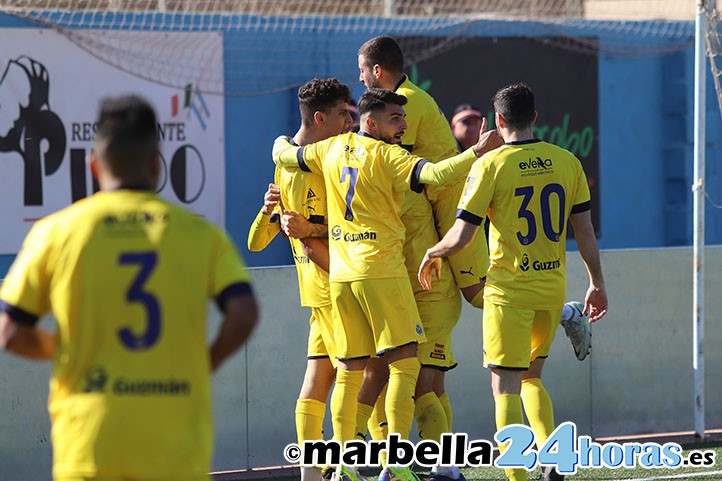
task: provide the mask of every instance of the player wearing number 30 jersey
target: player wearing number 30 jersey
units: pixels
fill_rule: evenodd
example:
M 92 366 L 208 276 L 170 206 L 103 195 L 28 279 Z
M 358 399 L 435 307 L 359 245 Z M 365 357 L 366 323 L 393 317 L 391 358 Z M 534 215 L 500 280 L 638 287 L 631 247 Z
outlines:
M 469 243 L 486 215 L 491 219 L 490 242 L 490 264 L 484 293 L 483 334 L 484 364 L 491 369 L 497 430 L 512 424 L 523 424 L 522 405 L 540 446 L 555 428 L 552 402 L 541 380 L 541 373 L 559 323 L 566 294 L 565 254 L 567 220 L 574 226 L 579 251 L 590 275 L 584 310 L 592 323 L 604 316 L 607 308 L 607 299 L 600 259 L 590 215 L 589 190 L 580 162 L 568 151 L 535 139 L 531 133 L 536 117 L 533 94 L 526 84 L 515 84 L 500 89 L 494 97 L 495 121 L 506 145 L 485 155 L 471 169 L 459 207 L 456 223 L 440 242 L 427 251 L 419 271 L 419 280 L 426 288 L 430 287 L 432 271 L 438 271 L 441 258 L 454 253 Z M 527 481 L 526 471 L 522 469 L 507 469 L 506 473 L 511 481 Z M 549 470 L 542 479 L 558 481 L 564 478 Z
M 90 167 L 100 184 L 101 191 L 35 223 L 0 290 L 0 346 L 16 354 L 34 359 L 54 359 L 54 367 L 50 384 L 49 409 L 52 422 L 53 474 L 56 481 L 94 480 L 160 481 L 173 479 L 192 481 L 208 480 L 212 449 L 212 427 L 210 374 L 248 338 L 258 316 L 250 285 L 250 277 L 231 242 L 221 230 L 193 214 L 158 197 L 154 192 L 160 170 L 155 114 L 148 103 L 136 97 L 123 97 L 103 102 Z M 217 337 L 209 349 L 206 345 L 206 312 L 208 299 L 215 299 L 225 315 Z M 57 322 L 56 334 L 37 327 L 38 318 L 51 310 Z
M 590 194 L 585 174 L 578 159 L 568 151 L 540 140 L 512 141 L 486 155 L 471 168 L 459 206 L 457 217 L 479 226 L 487 213 L 491 221 L 490 236 L 490 263 L 484 297 L 495 304 L 541 309 L 558 309 L 564 304 L 566 292 L 566 278 L 564 270 L 566 251 L 566 222 L 570 214 L 590 210 Z

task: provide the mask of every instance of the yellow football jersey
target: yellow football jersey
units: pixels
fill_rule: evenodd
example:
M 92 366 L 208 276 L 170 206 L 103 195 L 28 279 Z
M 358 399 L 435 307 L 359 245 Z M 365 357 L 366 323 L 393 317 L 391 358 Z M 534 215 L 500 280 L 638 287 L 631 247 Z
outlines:
M 403 81 L 397 86 L 396 93 L 407 97 L 408 101 L 404 108 L 406 115 L 407 128 L 402 139 L 402 144 L 414 154 L 435 163 L 457 154 L 457 145 L 450 127 L 446 119 L 433 97 L 414 84 L 405 76 Z M 478 283 L 485 275 L 488 265 L 486 238 L 482 235 L 475 237 L 467 249 L 449 257 L 449 265 L 458 286 L 464 288 Z M 437 231 L 442 238 L 455 222 L 456 205 L 458 204 L 463 187 L 463 179 L 456 183 L 440 186 L 426 185 L 426 195 L 432 206 Z
M 204 479 L 211 465 L 212 429 L 209 352 L 206 343 L 206 311 L 208 298 L 214 298 L 222 305 L 229 294 L 250 291 L 249 276 L 232 243 L 222 231 L 197 216 L 148 192 L 122 190 L 102 191 L 34 224 L 0 291 L 5 310 L 17 321 L 31 324 L 50 310 L 57 321 L 57 342 L 49 398 L 56 477 L 91 477 L 133 479 L 171 477 Z
M 467 179 L 467 185 L 459 205 L 457 217 L 480 226 L 486 214 L 491 219 L 490 240 L 490 263 L 484 297 L 495 304 L 542 310 L 556 309 L 564 303 L 566 292 L 565 258 L 566 252 L 566 230 L 569 214 L 590 210 L 590 195 L 587 181 L 580 162 L 571 152 L 537 139 L 510 143 L 485 155 L 474 164 Z
M 348 133 L 303 147 L 299 152 L 299 166 L 304 170 L 323 174 L 327 193 L 329 224 L 331 281 L 350 281 L 368 278 L 407 277 L 402 250 L 406 229 L 398 216 L 404 195 L 410 188 L 420 193 L 422 187 L 417 176 L 423 163 L 400 146 L 392 145 L 361 134 Z
M 417 194 L 413 192 L 408 192 L 405 197 L 402 209 L 401 219 L 406 231 L 403 250 L 407 272 L 417 302 L 429 302 L 459 295 L 458 288 L 447 259 L 443 259 L 441 270 L 440 279 L 433 279 L 431 290 L 424 290 L 418 280 L 418 269 L 428 248 L 439 242 L 439 235 L 434 225 L 431 205 L 426 197 L 425 193 Z
M 326 224 L 327 220 L 326 190 L 323 177 L 321 175 L 277 167 L 275 171 L 275 182 L 280 188 L 283 208 L 297 212 L 313 223 Z M 330 305 L 329 284 L 329 278 L 328 273 L 311 261 L 303 252 L 303 247 L 299 239 L 289 238 L 297 271 L 301 305 L 309 307 L 320 307 Z
M 412 153 L 434 163 L 452 156 L 458 153 L 455 139 L 447 120 L 434 99 L 427 93 L 414 84 L 406 76 L 396 89 L 395 93 L 405 96 L 408 101 L 404 108 L 406 114 L 407 128 L 402 139 L 402 145 L 406 147 L 413 146 Z
M 247 245 L 248 249 L 253 252 L 257 252 L 265 249 L 272 240 L 281 232 L 280 219 L 280 208 L 277 206 L 270 215 L 264 214 L 261 208 L 252 223 L 248 233 Z

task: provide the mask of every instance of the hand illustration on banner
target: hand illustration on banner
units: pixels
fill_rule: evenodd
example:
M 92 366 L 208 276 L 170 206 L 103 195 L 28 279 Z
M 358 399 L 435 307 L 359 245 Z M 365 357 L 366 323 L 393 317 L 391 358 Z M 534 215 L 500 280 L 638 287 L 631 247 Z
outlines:
M 46 67 L 28 56 L 21 56 L 16 59 L 9 61 L 0 80 L 0 148 L 0 152 L 17 152 L 24 160 L 24 206 L 38 206 L 43 204 L 43 193 L 42 176 L 54 174 L 61 165 L 65 154 L 66 142 L 65 130 L 61 119 L 50 109 L 49 102 L 50 79 Z M 43 152 L 42 143 L 47 143 L 47 149 Z

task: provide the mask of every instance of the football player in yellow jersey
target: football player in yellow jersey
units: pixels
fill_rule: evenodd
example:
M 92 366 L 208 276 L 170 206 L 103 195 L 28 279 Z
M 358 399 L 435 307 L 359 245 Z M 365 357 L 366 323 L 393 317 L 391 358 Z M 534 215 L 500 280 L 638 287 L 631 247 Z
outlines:
M 382 36 L 371 39 L 361 46 L 358 57 L 359 79 L 367 88 L 378 87 L 393 91 L 408 98 L 408 103 L 404 107 L 408 126 L 401 140 L 402 146 L 414 154 L 434 162 L 457 153 L 457 145 L 447 121 L 433 98 L 413 84 L 403 72 L 404 62 L 402 51 L 394 39 Z M 488 250 L 485 237 L 477 235 L 471 247 L 449 258 L 452 273 L 466 300 L 479 309 L 483 306 L 483 284 L 488 264 Z M 433 216 L 439 236 L 445 234 L 454 223 L 457 204 L 463 189 L 463 180 L 448 186 L 426 186 L 425 193 L 433 208 Z M 452 419 L 452 410 L 444 384 L 444 372 L 437 369 L 420 373 L 417 412 L 425 410 L 436 411 L 438 407 L 436 399 L 428 406 L 430 396 L 422 398 L 431 383 L 435 386 L 448 421 Z M 459 307 L 446 295 L 446 301 L 449 305 L 446 313 L 437 300 L 432 312 L 430 303 L 420 307 L 425 325 L 432 323 L 450 333 L 458 320 Z M 440 481 L 447 477 L 457 480 L 461 473 L 455 468 L 438 467 L 431 470 L 433 476 Z M 412 267 L 411 263 L 421 260 L 425 248 L 419 246 L 415 253 L 406 252 L 410 275 L 416 278 L 417 264 Z M 437 356 L 454 358 L 449 346 L 445 346 L 445 353 L 432 353 Z M 418 289 L 416 293 L 417 302 L 424 302 L 423 298 Z M 431 419 L 435 416 L 421 415 L 421 419 Z M 407 215 L 407 219 L 412 222 L 413 216 Z
M 263 249 L 280 231 L 280 206 L 284 209 L 283 217 L 287 220 L 286 228 L 297 269 L 301 304 L 311 309 L 306 373 L 296 406 L 296 427 L 299 446 L 303 441 L 323 439 L 322 431 L 327 398 L 335 378 L 334 364 L 336 360 L 331 322 L 331 306 L 328 287 L 328 253 L 325 185 L 322 176 L 304 172 L 297 169 L 290 170 L 276 167 L 275 184 L 271 184 L 264 198 L 264 204 L 249 232 L 248 243 L 249 250 L 256 251 Z M 333 78 L 311 80 L 299 88 L 298 97 L 302 123 L 293 140 L 296 145 L 306 145 L 347 131 L 352 123 L 348 105 L 350 89 Z M 301 467 L 301 481 L 321 480 L 320 469 L 313 467 Z
M 419 343 L 418 356 L 421 367 L 414 394 L 415 404 L 415 417 L 420 438 L 440 442 L 442 433 L 451 432 L 451 411 L 444 385 L 445 372 L 454 368 L 457 364 L 451 349 L 451 333 L 460 316 L 461 304 L 459 290 L 448 264 L 441 271 L 442 276 L 429 292 L 422 288 L 417 279 L 418 266 L 429 246 L 438 242 L 439 237 L 434 225 L 432 209 L 425 193 L 406 192 L 401 211 L 401 219 L 405 229 L 403 252 L 407 271 L 427 341 Z M 387 438 L 380 423 L 385 421 L 383 389 L 388 379 L 388 367 L 379 362 L 368 362 L 359 396 L 357 423 L 357 437 L 365 438 L 367 424 L 374 440 Z M 386 123 L 394 120 L 376 114 L 365 126 L 365 133 L 375 138 L 398 145 L 405 129 L 403 124 L 389 127 Z M 461 479 L 459 468 L 438 466 L 432 470 L 433 478 L 441 481 L 446 478 Z
M 412 83 L 404 73 L 404 59 L 401 49 L 392 37 L 381 36 L 369 40 L 360 47 L 358 55 L 359 80 L 368 88 L 383 88 L 407 97 L 408 101 L 405 105 L 407 128 L 402 139 L 402 146 L 414 154 L 433 162 L 455 155 L 457 151 L 457 145 L 447 121 L 433 97 Z M 453 274 L 466 300 L 480 309 L 483 305 L 483 287 L 488 265 L 488 249 L 485 236 L 476 236 L 469 248 L 449 258 Z M 465 185 L 461 181 L 448 186 L 427 186 L 426 191 L 433 208 L 436 225 L 440 236 L 444 235 L 454 223 L 457 204 Z
M 500 89 L 494 97 L 495 121 L 507 145 L 482 157 L 470 170 L 455 225 L 440 242 L 428 250 L 419 269 L 419 280 L 424 287 L 430 287 L 432 271 L 438 271 L 441 259 L 463 248 L 469 243 L 486 216 L 491 220 L 490 238 L 491 262 L 487 277 L 483 323 L 484 365 L 491 369 L 497 428 L 523 423 L 522 404 L 536 437 L 537 446 L 541 446 L 555 427 L 552 402 L 541 381 L 541 373 L 563 310 L 566 291 L 565 251 L 568 219 L 572 223 L 579 250 L 588 272 L 589 282 L 583 309 L 591 323 L 601 319 L 607 312 L 607 297 L 595 235 L 591 221 L 588 184 L 579 160 L 568 151 L 534 138 L 531 127 L 536 119 L 533 94 L 526 84 L 515 84 Z M 506 470 L 510 480 L 527 480 L 526 470 Z M 545 469 L 544 479 L 557 480 L 564 478 L 552 469 Z
M 210 373 L 243 344 L 257 322 L 257 308 L 246 269 L 229 239 L 220 229 L 155 195 L 160 168 L 156 115 L 149 103 L 137 97 L 127 96 L 102 101 L 90 166 L 102 191 L 35 223 L 0 289 L 0 345 L 11 352 L 32 359 L 54 360 L 48 407 L 52 421 L 53 473 L 55 481 L 209 480 L 212 444 Z M 205 317 L 208 298 L 214 298 L 223 312 L 223 320 L 215 340 L 207 348 Z M 36 321 L 50 310 L 58 323 L 56 333 L 38 327 Z
M 433 164 L 411 154 L 399 146 L 387 144 L 368 135 L 365 126 L 376 115 L 388 116 L 388 127 L 398 130 L 405 128 L 404 97 L 381 89 L 370 89 L 360 98 L 361 131 L 339 136 L 300 148 L 290 145 L 285 138 L 279 138 L 274 146 L 274 161 L 281 165 L 298 166 L 303 170 L 323 173 L 327 191 L 330 233 L 330 275 L 335 337 L 339 361 L 336 385 L 332 398 L 332 409 L 335 439 L 342 442 L 354 439 L 358 395 L 368 357 L 373 354 L 382 355 L 387 359 L 390 373 L 386 405 L 389 432 L 407 437 L 413 416 L 413 394 L 420 366 L 417 357 L 417 343 L 425 338 L 403 260 L 404 227 L 399 216 L 403 195 L 409 189 L 420 192 L 425 184 L 439 184 L 455 181 L 478 156 L 500 145 L 495 131 L 484 132 L 475 147 L 455 157 Z M 410 469 L 388 466 L 384 472 L 389 479 L 407 479 L 414 476 Z M 338 470 L 340 479 L 355 478 L 353 470 L 342 467 Z M 391 137 L 401 136 L 392 131 Z

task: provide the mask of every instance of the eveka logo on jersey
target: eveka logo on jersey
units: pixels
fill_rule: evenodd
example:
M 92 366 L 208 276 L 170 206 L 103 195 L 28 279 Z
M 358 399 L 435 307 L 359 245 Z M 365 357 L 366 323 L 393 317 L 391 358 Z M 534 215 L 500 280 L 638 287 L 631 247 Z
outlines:
M 316 196 L 315 192 L 310 188 L 309 187 L 306 198 L 307 200 L 310 199 L 315 198 Z
M 539 170 L 545 170 L 553 168 L 553 163 L 551 159 L 541 159 L 539 156 L 534 159 L 530 159 L 526 161 L 519 162 L 519 166 L 520 170 L 526 170 L 530 169 Z

